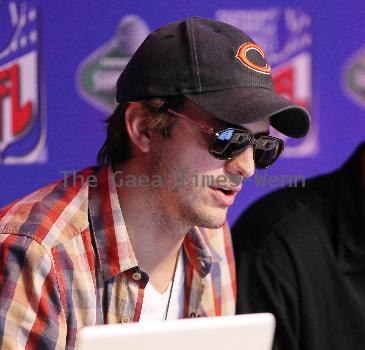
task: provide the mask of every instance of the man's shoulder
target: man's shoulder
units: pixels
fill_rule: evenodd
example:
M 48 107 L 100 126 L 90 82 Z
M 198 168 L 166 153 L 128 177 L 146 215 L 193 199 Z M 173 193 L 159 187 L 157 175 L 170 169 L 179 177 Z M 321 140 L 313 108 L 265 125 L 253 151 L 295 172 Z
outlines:
M 278 240 L 282 240 L 288 243 L 303 245 L 307 244 L 311 245 L 313 241 L 320 238 L 318 233 L 323 234 L 327 229 L 329 225 L 329 219 L 335 194 L 337 176 L 337 172 L 320 176 L 307 181 L 306 186 L 302 188 L 286 188 L 272 193 L 259 200 L 249 207 L 240 217 L 232 229 L 232 235 L 236 254 L 238 254 L 243 250 L 247 250 L 258 251 Z
M 83 231 L 88 227 L 88 184 L 87 177 L 95 172 L 95 168 L 87 168 L 68 177 L 50 184 L 28 195 L 9 204 L 0 210 L 0 234 L 4 235 L 25 236 L 37 241 L 39 243 L 50 248 L 68 239 L 73 237 Z

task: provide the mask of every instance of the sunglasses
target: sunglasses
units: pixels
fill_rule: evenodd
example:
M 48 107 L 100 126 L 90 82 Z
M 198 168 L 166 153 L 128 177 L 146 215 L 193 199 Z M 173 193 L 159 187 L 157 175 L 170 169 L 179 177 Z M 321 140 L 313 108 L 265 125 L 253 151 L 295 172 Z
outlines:
M 255 167 L 259 169 L 263 169 L 267 168 L 277 160 L 284 148 L 284 144 L 282 140 L 278 138 L 270 136 L 261 136 L 256 138 L 251 131 L 247 130 L 234 128 L 214 129 L 199 123 L 186 116 L 172 110 L 168 108 L 166 111 L 170 114 L 188 121 L 196 125 L 204 132 L 208 134 L 212 137 L 209 147 L 210 154 L 215 158 L 222 160 L 229 160 L 239 156 L 241 154 L 251 145 L 254 147 L 254 155 Z

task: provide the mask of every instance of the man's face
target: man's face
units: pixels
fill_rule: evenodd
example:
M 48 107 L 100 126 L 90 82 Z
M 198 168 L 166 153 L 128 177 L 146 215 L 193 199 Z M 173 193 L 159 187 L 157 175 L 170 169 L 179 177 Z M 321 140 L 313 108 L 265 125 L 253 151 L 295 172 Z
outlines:
M 151 151 L 149 158 L 149 168 L 152 174 L 157 174 L 163 177 L 163 187 L 156 189 L 156 200 L 160 202 L 162 212 L 170 219 L 174 219 L 190 226 L 196 226 L 214 228 L 221 226 L 225 223 L 228 209 L 232 205 L 237 194 L 241 188 L 243 179 L 252 176 L 255 170 L 252 145 L 239 156 L 230 160 L 220 160 L 213 157 L 209 152 L 210 135 L 205 134 L 197 125 L 179 117 L 172 130 L 171 138 L 162 138 L 157 131 L 152 140 Z M 216 129 L 221 129 L 231 126 L 217 119 L 191 102 L 186 100 L 182 114 L 199 123 Z M 245 125 L 243 126 L 255 134 L 269 133 L 269 119 Z

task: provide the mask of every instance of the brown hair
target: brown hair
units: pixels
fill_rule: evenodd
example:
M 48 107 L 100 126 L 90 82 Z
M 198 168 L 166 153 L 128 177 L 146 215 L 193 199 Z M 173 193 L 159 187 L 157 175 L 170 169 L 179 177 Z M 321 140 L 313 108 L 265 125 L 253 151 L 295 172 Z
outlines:
M 127 162 L 132 157 L 129 138 L 126 127 L 124 118 L 124 114 L 129 102 L 118 105 L 110 117 L 105 121 L 107 125 L 107 137 L 97 156 L 97 160 L 98 164 L 110 164 L 115 165 Z M 143 109 L 147 110 L 146 124 L 151 128 L 155 128 L 161 131 L 162 137 L 169 137 L 176 118 L 166 112 L 167 106 L 172 109 L 179 111 L 181 110 L 184 100 L 184 96 L 172 96 L 174 97 L 162 98 L 152 98 L 143 100 L 139 100 Z

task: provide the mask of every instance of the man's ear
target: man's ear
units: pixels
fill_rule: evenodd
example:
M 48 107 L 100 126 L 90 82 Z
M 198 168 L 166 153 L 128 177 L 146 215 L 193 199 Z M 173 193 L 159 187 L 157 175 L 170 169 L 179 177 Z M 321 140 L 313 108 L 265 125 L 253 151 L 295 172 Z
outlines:
M 147 127 L 145 122 L 146 112 L 141 106 L 140 102 L 130 102 L 127 107 L 124 114 L 125 120 L 126 129 L 128 133 L 130 140 L 136 149 L 143 153 L 147 153 L 150 151 L 151 143 L 151 130 Z

